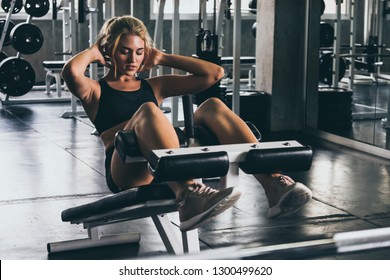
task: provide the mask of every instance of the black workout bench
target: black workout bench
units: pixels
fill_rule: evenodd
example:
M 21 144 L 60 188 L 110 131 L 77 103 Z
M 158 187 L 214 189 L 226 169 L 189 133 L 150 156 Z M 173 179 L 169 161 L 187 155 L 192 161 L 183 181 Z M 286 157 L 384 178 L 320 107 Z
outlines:
M 220 177 L 220 187 L 238 185 L 238 176 L 239 168 L 250 174 L 268 172 L 277 170 L 292 171 L 301 171 L 310 169 L 312 158 L 312 152 L 310 146 L 304 146 L 295 141 L 282 141 L 261 143 L 192 147 L 179 149 L 159 150 L 153 151 L 153 158 L 149 164 L 150 168 L 156 179 L 160 181 L 177 180 L 183 180 L 191 178 L 207 178 Z M 200 251 L 197 229 L 186 232 L 181 232 L 181 238 L 177 237 L 178 225 L 174 225 L 166 214 L 177 211 L 177 207 L 173 194 L 167 186 L 161 184 L 155 185 L 150 185 L 108 196 L 97 201 L 63 211 L 61 220 L 75 224 L 83 224 L 88 231 L 88 239 L 52 243 L 48 243 L 48 252 L 52 253 L 62 251 L 140 241 L 140 233 L 130 233 L 123 235 L 103 237 L 99 235 L 99 226 L 138 219 L 151 217 L 168 252 L 173 254 L 196 253 Z M 134 158 L 123 151 L 123 142 L 119 140 L 116 144 L 119 153 L 124 156 L 123 161 L 134 161 Z M 126 131 L 122 138 L 126 139 Z M 127 143 L 135 141 L 127 139 Z
M 288 141 L 262 142 L 226 145 L 219 145 L 215 136 L 206 127 L 193 127 L 192 115 L 190 111 L 193 107 L 189 97 L 183 95 L 183 102 L 186 124 L 185 134 L 181 129 L 175 128 L 182 148 L 153 150 L 148 165 L 156 181 L 160 182 L 212 178 L 219 178 L 219 189 L 228 186 L 239 186 L 239 169 L 249 174 L 266 173 L 278 171 L 291 172 L 309 170 L 312 162 L 312 151 L 310 146 L 305 146 L 294 140 Z M 127 243 L 140 241 L 140 233 L 130 233 L 107 236 L 101 236 L 99 230 L 100 226 L 151 217 L 168 252 L 172 254 L 195 253 L 200 252 L 198 233 L 198 229 L 182 232 L 178 235 L 178 226 L 173 223 L 167 214 L 177 211 L 177 205 L 173 193 L 166 184 L 152 184 L 110 195 L 90 203 L 64 210 L 61 215 L 62 221 L 74 224 L 82 224 L 88 232 L 88 238 L 79 240 L 47 243 L 47 249 L 49 253 L 93 247 Z M 132 162 L 145 161 L 140 152 L 136 135 L 133 131 L 119 131 L 115 138 L 115 147 L 123 162 Z M 261 136 L 257 130 L 249 123 L 248 124 L 259 140 Z M 200 146 L 187 147 L 196 138 Z

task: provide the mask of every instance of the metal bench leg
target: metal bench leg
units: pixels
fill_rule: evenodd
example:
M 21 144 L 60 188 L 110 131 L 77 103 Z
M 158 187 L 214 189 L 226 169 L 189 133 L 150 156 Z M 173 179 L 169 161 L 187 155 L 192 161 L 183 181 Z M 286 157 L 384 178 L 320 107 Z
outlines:
M 59 71 L 55 71 L 55 70 L 52 71 L 48 70 L 46 74 L 46 80 L 45 78 L 46 88 L 46 92 L 44 92 L 48 95 L 50 95 L 51 91 L 50 92 L 51 82 L 54 79 L 55 84 L 56 88 L 56 92 L 58 97 L 61 97 L 62 95 L 62 91 L 61 76 Z
M 61 82 L 61 78 L 60 73 L 53 73 L 54 75 L 55 80 L 56 84 L 56 88 L 57 96 L 60 97 L 61 97 L 62 93 Z
M 184 253 L 183 248 L 182 241 L 181 243 L 179 239 L 167 214 L 162 214 L 158 215 L 152 215 L 152 217 L 153 221 L 168 252 L 168 253 L 172 254 L 181 255 Z
M 46 92 L 45 92 L 48 96 L 50 93 L 50 85 L 52 78 L 51 73 L 49 70 L 46 74 L 45 85 L 46 83 Z
M 220 178 L 219 186 L 222 190 L 222 188 L 233 187 L 237 187 L 239 182 L 239 163 L 230 163 L 230 166 L 227 174 L 224 176 Z
M 191 253 L 189 254 L 199 253 L 200 251 L 199 237 L 198 233 L 198 229 L 192 229 L 194 230 L 183 232 L 182 233 L 182 237 L 183 243 L 184 253 Z
M 181 240 L 175 231 L 174 227 L 172 223 L 167 214 L 163 214 L 159 215 L 152 215 L 153 221 L 168 252 L 172 254 L 181 255 L 185 253 L 196 253 L 200 251 L 199 241 L 198 234 L 198 230 L 196 229 L 189 231 L 181 233 Z
M 92 228 L 88 228 L 88 234 L 89 238 L 75 240 L 47 243 L 47 249 L 49 253 L 56 253 L 60 252 L 91 248 L 105 246 L 122 244 L 129 243 L 135 243 L 140 241 L 140 233 L 135 232 L 123 234 L 104 236 L 100 236 L 98 227 L 94 227 Z

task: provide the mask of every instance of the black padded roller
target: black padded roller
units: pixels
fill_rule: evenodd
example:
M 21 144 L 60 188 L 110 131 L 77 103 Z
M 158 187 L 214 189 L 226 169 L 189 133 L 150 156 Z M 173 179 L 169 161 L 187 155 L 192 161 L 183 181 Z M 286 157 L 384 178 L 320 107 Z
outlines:
M 282 172 L 291 172 L 306 171 L 310 169 L 312 161 L 312 150 L 310 146 L 302 146 L 300 147 L 283 148 L 267 149 L 255 149 L 248 151 L 245 161 L 240 163 L 240 167 L 245 173 L 250 174 L 268 173 L 284 171 Z
M 133 130 L 122 130 L 118 131 L 115 137 L 115 147 L 122 161 L 125 162 L 126 156 L 135 157 L 139 157 L 143 156 L 140 150 L 136 134 Z M 187 147 L 188 145 L 187 139 L 185 133 L 179 128 L 176 127 L 174 128 L 180 144 L 180 147 Z
M 227 153 L 223 151 L 218 152 L 208 152 L 197 154 L 178 155 L 162 157 L 158 159 L 152 160 L 149 163 L 154 176 L 158 181 L 176 181 L 187 180 L 197 178 L 208 178 L 225 176 L 227 174 L 229 167 L 229 159 Z
M 137 137 L 134 131 L 130 130 L 124 130 L 122 131 L 118 131 L 115 137 L 115 147 L 122 161 L 125 162 L 126 156 L 138 157 L 143 155 L 142 154 L 140 150 L 137 139 Z

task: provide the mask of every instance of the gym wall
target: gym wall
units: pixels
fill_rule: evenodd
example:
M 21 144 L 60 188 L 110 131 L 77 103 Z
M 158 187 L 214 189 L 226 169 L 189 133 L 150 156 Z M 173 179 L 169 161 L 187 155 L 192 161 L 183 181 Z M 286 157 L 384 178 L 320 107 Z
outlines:
M 62 55 L 54 54 L 62 52 L 62 20 L 60 18 L 56 20 L 33 18 L 32 23 L 38 26 L 42 32 L 44 39 L 43 47 L 36 53 L 29 55 L 22 55 L 32 66 L 36 73 L 36 84 L 45 84 L 45 73 L 43 68 L 42 61 L 62 60 Z M 182 43 L 180 45 L 180 54 L 187 55 L 191 55 L 195 53 L 196 44 L 195 41 L 197 32 L 198 24 L 197 20 L 182 20 L 180 23 L 180 39 Z M 242 25 L 242 34 L 243 38 L 242 49 L 242 55 L 247 56 L 255 56 L 255 39 L 251 33 L 251 29 L 255 19 L 250 20 L 243 20 Z M 150 20 L 150 15 L 149 11 L 150 7 L 149 1 L 135 1 L 134 16 L 143 20 L 153 39 L 155 23 L 155 20 Z M 78 25 L 79 46 L 79 50 L 85 49 L 89 44 L 88 16 L 87 21 Z M 163 47 L 169 52 L 171 49 L 171 20 L 164 20 Z M 130 13 L 129 1 L 116 1 L 115 10 L 115 15 L 121 15 Z M 233 47 L 232 42 L 227 42 L 224 47 L 224 55 L 227 56 L 231 55 Z M 10 46 L 4 46 L 2 50 L 9 56 L 16 55 L 16 51 Z M 99 29 L 103 22 L 102 15 L 98 15 Z M 230 33 L 232 38 L 232 21 L 226 26 L 231 26 L 230 31 L 229 28 L 225 31 Z M 25 22 L 25 20 L 16 20 L 11 18 L 15 25 L 21 22 Z
M 32 23 L 39 27 L 44 37 L 44 42 L 42 47 L 38 52 L 31 55 L 22 55 L 22 57 L 31 63 L 36 73 L 36 84 L 44 84 L 45 76 L 45 72 L 42 65 L 42 61 L 47 60 L 62 60 L 62 55 L 56 55 L 55 52 L 62 52 L 62 20 L 45 20 L 38 18 L 33 18 Z M 186 42 L 180 44 L 180 53 L 184 55 L 191 55 L 195 53 L 195 37 L 198 31 L 198 22 L 195 20 L 182 20 L 180 23 L 180 38 L 181 42 Z M 255 56 L 255 38 L 253 37 L 251 29 L 255 19 L 242 19 L 242 33 L 241 52 L 242 56 Z M 134 15 L 144 21 L 150 32 L 152 37 L 154 33 L 155 20 L 150 20 L 150 5 L 149 1 L 134 1 Z M 226 21 L 225 38 L 230 38 L 229 42 L 224 42 L 224 47 L 223 56 L 231 56 L 233 48 L 232 36 L 232 29 L 233 21 Z M 78 30 L 79 34 L 79 47 L 81 50 L 89 46 L 88 27 L 88 20 L 85 23 L 79 24 Z M 164 49 L 170 52 L 171 46 L 171 21 L 167 19 L 164 23 Z M 122 15 L 130 12 L 129 1 L 116 1 L 115 10 L 116 15 Z M 343 21 L 342 30 L 342 43 L 349 43 L 349 21 Z M 359 22 L 357 43 L 363 43 L 363 23 Z M 10 46 L 4 46 L 2 50 L 10 56 L 15 55 L 16 51 Z M 390 72 L 390 58 L 384 58 L 385 64 L 382 69 L 383 72 Z M 390 45 L 390 36 L 384 36 L 384 44 Z M 385 21 L 384 31 L 390 29 L 390 21 Z M 17 24 L 26 20 L 11 20 Z M 359 11 L 363 11 L 364 6 L 358 6 Z M 102 16 L 100 16 L 98 22 L 102 25 Z M 332 20 L 324 20 L 332 24 Z

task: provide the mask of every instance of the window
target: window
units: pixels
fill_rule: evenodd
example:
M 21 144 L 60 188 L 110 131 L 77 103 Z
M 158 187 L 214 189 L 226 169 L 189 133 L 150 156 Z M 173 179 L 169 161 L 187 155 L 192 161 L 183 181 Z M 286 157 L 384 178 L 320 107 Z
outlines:
M 198 19 L 199 9 L 199 0 L 180 0 L 179 11 L 180 15 L 180 19 L 189 20 L 189 19 L 194 20 Z M 250 13 L 248 9 L 250 0 L 241 0 L 241 4 L 242 16 L 244 18 L 251 18 L 255 19 L 256 18 L 255 14 Z M 172 17 L 174 6 L 174 0 L 166 0 L 164 11 L 164 19 L 172 19 Z M 159 0 L 151 0 L 151 19 L 156 19 L 157 17 Z M 206 5 L 207 13 L 211 16 L 214 11 L 214 0 L 207 0 Z M 234 8 L 234 0 L 231 0 L 232 3 L 231 8 L 232 9 Z M 226 1 L 224 0 L 216 0 L 217 6 L 217 10 L 219 1 Z M 232 10 L 232 12 L 232 17 L 234 13 Z
M 324 0 L 325 4 L 325 9 L 324 13 L 322 17 L 324 19 L 336 19 L 337 15 L 337 8 L 336 1 L 334 0 Z M 341 17 L 344 18 L 348 16 L 349 10 L 348 12 L 349 4 L 349 0 L 342 0 L 341 7 Z

